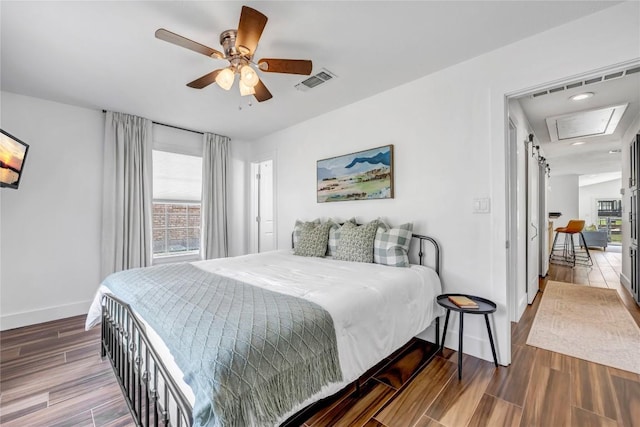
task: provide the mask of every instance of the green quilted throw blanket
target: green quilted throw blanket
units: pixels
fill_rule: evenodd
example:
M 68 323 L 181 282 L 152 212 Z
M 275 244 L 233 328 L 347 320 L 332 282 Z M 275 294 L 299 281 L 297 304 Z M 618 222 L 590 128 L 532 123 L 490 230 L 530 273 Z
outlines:
M 325 384 L 342 380 L 333 321 L 328 312 L 316 304 L 303 299 L 267 290 L 205 271 L 186 263 L 128 270 L 112 274 L 103 283 L 113 294 L 127 303 L 148 322 L 165 342 L 195 395 L 193 414 L 194 426 L 218 426 L 223 427 L 272 426 L 296 406 L 320 390 Z

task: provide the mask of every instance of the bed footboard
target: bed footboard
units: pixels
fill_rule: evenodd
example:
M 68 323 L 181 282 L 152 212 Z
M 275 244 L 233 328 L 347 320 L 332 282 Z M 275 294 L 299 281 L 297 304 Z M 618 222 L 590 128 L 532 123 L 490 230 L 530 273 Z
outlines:
M 145 328 L 133 314 L 129 305 L 109 294 L 103 296 L 101 353 L 102 357 L 108 357 L 136 425 L 141 426 L 160 426 L 187 427 L 192 425 L 192 417 L 191 406 L 172 378 L 151 344 L 145 332 Z

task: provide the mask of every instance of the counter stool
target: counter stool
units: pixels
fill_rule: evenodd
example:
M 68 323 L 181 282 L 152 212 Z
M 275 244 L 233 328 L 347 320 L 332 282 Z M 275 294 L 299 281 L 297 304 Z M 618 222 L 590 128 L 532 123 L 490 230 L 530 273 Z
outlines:
M 590 266 L 593 264 L 584 236 L 582 232 L 585 222 L 584 220 L 570 220 L 566 227 L 557 227 L 549 259 L 551 263 L 570 265 L 573 267 L 578 263 Z M 576 252 L 574 241 L 574 234 L 578 234 L 581 246 L 584 247 L 584 254 L 580 251 Z M 564 234 L 564 241 L 561 243 L 558 242 L 560 233 Z

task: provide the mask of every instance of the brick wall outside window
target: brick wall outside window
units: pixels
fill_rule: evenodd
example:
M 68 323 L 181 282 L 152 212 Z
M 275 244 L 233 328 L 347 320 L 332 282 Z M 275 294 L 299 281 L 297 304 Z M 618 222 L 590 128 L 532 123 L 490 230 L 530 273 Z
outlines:
M 198 253 L 200 246 L 200 234 L 201 208 L 199 203 L 181 203 L 153 202 L 153 222 L 152 226 L 153 234 L 153 250 L 154 256 L 161 256 L 190 253 Z

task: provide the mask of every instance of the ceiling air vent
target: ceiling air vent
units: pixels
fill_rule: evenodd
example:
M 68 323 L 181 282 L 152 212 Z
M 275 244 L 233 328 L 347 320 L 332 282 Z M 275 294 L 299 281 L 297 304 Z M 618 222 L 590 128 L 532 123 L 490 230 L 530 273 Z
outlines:
M 634 73 L 640 72 L 640 67 L 636 67 L 636 68 L 629 69 L 626 71 L 626 75 L 628 75 Z
M 615 73 L 609 74 L 604 76 L 604 80 L 609 80 L 621 77 L 624 75 L 624 71 L 620 71 Z
M 307 91 L 318 86 L 327 82 L 337 77 L 337 76 L 326 69 L 322 68 L 320 72 L 307 78 L 294 86 L 298 90 L 303 91 Z
M 571 89 L 582 86 L 620 78 L 634 73 L 640 72 L 640 67 L 636 67 L 625 70 L 618 71 L 613 73 L 584 80 L 570 83 L 565 85 L 543 90 L 542 91 L 531 94 L 531 98 L 537 98 L 549 94 L 559 92 L 565 90 Z
M 600 82 L 602 81 L 602 77 L 600 76 L 601 77 L 592 78 L 584 81 L 585 86 L 586 85 Z

